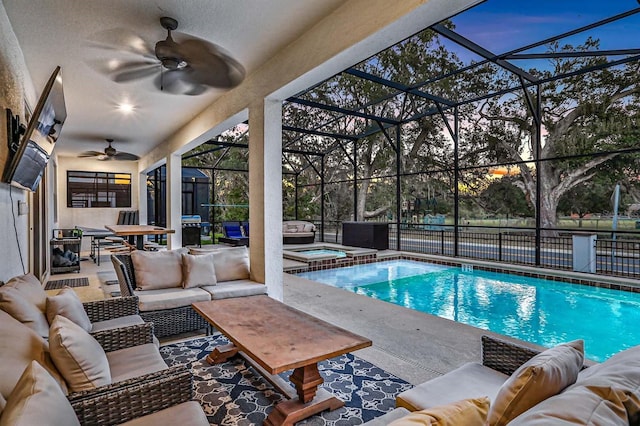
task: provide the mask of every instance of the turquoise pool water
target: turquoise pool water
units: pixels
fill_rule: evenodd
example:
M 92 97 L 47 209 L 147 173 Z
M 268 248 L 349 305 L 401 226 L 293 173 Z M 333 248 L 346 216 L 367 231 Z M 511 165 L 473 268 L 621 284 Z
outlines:
M 314 249 L 310 250 L 303 250 L 299 251 L 299 253 L 303 253 L 306 255 L 325 255 L 327 254 L 336 255 L 337 258 L 342 258 L 346 257 L 346 253 L 342 251 L 337 250 L 325 249 Z
M 457 267 L 449 267 L 413 261 L 398 260 L 297 274 L 302 277 L 416 310 L 549 347 L 560 343 L 579 338 L 584 339 L 586 357 L 601 362 L 615 353 L 640 343 L 640 294 L 477 270 L 466 272 Z

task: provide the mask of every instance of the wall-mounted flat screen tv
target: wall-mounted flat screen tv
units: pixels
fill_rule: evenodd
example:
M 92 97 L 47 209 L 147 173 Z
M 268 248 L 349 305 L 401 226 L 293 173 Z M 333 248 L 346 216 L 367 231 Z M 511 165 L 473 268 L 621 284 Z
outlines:
M 35 191 L 40 183 L 45 168 L 53 150 L 67 116 L 62 83 L 61 70 L 58 65 L 49 79 L 37 103 L 25 132 L 15 153 L 11 153 L 3 174 L 3 181 L 26 190 Z

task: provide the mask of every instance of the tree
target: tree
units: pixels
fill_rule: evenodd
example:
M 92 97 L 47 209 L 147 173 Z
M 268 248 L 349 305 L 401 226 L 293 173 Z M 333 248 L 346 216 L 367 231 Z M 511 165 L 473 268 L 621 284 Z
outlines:
M 536 179 L 540 179 L 540 220 L 543 228 L 551 229 L 556 226 L 557 210 L 560 200 L 574 188 L 591 181 L 601 173 L 608 174 L 621 172 L 619 167 L 612 167 L 623 155 L 623 149 L 636 148 L 638 137 L 638 95 L 640 91 L 637 76 L 640 65 L 636 62 L 613 68 L 606 68 L 585 74 L 573 75 L 574 71 L 604 63 L 605 58 L 587 57 L 555 59 L 551 70 L 530 70 L 531 74 L 538 75 L 543 79 L 556 75 L 566 75 L 568 77 L 541 85 L 541 100 L 543 142 L 539 155 L 535 145 L 537 138 L 538 128 L 528 107 L 524 91 L 497 99 L 493 98 L 483 102 L 477 112 L 482 119 L 477 121 L 475 127 L 467 130 L 487 141 L 487 145 L 480 148 L 486 150 L 489 157 L 497 161 L 512 161 L 518 164 L 525 194 L 532 200 L 536 197 Z M 597 50 L 598 42 L 588 38 L 584 45 L 578 47 L 551 45 L 551 52 L 564 52 Z M 494 91 L 506 83 L 503 79 L 485 80 L 486 86 Z M 539 169 L 535 170 L 525 161 L 540 159 Z M 530 93 L 532 99 L 535 107 L 535 96 Z
M 482 193 L 480 197 L 480 201 L 485 210 L 498 215 L 505 215 L 507 219 L 514 216 L 528 216 L 532 214 L 532 206 L 528 203 L 522 190 L 515 186 L 509 177 L 502 177 L 502 178 L 492 181 Z

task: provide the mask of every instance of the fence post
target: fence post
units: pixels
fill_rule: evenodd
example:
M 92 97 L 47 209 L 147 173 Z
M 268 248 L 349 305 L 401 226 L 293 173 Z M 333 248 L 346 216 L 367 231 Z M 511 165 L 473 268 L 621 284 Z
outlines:
M 499 250 L 498 256 L 498 260 L 501 261 L 502 261 L 502 232 L 499 232 L 498 237 L 499 235 L 498 246 L 498 252 Z

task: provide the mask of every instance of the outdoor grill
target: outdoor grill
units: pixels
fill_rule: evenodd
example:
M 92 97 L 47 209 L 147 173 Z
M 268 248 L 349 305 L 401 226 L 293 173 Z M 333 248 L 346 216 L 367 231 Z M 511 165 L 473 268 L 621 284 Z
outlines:
M 182 227 L 182 246 L 194 245 L 201 246 L 201 230 L 202 224 L 200 215 L 185 215 L 181 217 Z

